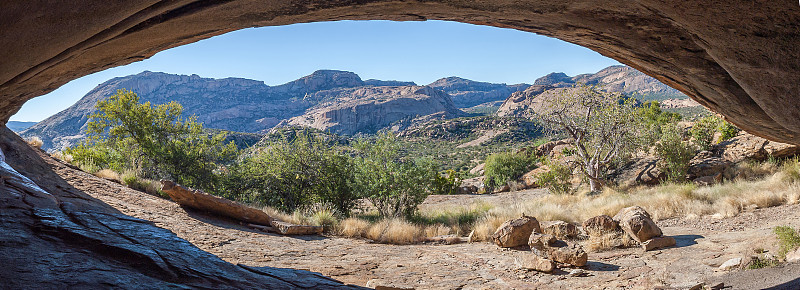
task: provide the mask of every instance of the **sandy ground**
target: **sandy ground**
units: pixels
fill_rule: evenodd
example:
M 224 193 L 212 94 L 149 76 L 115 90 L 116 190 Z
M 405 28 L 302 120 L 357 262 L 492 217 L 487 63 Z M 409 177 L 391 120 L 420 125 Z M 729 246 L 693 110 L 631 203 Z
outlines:
M 731 258 L 750 256 L 757 247 L 775 252 L 776 242 L 771 230 L 776 225 L 800 226 L 800 206 L 792 205 L 761 209 L 751 209 L 736 217 L 724 219 L 705 217 L 693 219 L 672 219 L 659 222 L 664 234 L 677 238 L 678 246 L 646 253 L 637 247 L 590 254 L 586 277 L 570 277 L 568 268 L 549 274 L 520 270 L 515 264 L 515 257 L 532 254 L 528 251 L 501 249 L 491 243 L 476 243 L 452 245 L 418 245 L 402 246 L 377 244 L 362 240 L 318 236 L 288 237 L 254 231 L 236 222 L 185 209 L 170 201 L 150 196 L 54 163 L 56 172 L 75 187 L 128 215 L 152 221 L 205 250 L 230 262 L 253 266 L 264 266 L 305 269 L 321 273 L 344 282 L 363 286 L 371 279 L 383 279 L 395 285 L 415 287 L 421 289 L 651 289 L 687 289 L 695 284 L 724 282 L 728 289 L 752 289 L 774 287 L 781 289 L 798 289 L 800 285 L 800 264 L 789 264 L 774 268 L 755 270 L 716 271 L 719 265 Z M 477 200 L 498 204 L 507 204 L 541 195 L 546 192 L 533 190 L 506 194 L 476 196 L 433 196 L 423 205 L 469 204 Z

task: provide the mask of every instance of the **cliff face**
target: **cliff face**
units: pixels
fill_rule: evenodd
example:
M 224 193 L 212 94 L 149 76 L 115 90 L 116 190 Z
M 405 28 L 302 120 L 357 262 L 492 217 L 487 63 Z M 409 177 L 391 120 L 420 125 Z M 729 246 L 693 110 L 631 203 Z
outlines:
M 437 88 L 451 95 L 454 103 L 459 108 L 467 108 L 476 106 L 481 104 L 495 102 L 501 102 L 507 98 L 513 93 L 518 91 L 522 91 L 529 87 L 529 84 L 521 84 L 509 85 L 474 81 L 457 77 L 448 77 L 437 80 L 427 86 Z
M 571 87 L 578 83 L 603 86 L 607 91 L 618 92 L 630 95 L 641 101 L 658 100 L 658 101 L 671 100 L 669 101 L 688 99 L 688 97 L 676 90 L 632 68 L 625 66 L 611 66 L 593 74 L 584 74 L 570 77 L 563 73 L 552 73 L 536 80 L 533 85 L 522 91 L 516 92 L 503 102 L 496 114 L 500 116 L 506 116 L 524 113 L 535 104 L 542 102 L 546 97 L 557 94 L 559 90 Z
M 343 89 L 335 91 L 337 95 L 334 99 L 321 103 L 310 109 L 303 115 L 291 118 L 280 125 L 284 126 L 305 126 L 341 134 L 373 133 L 398 121 L 435 114 L 441 118 L 450 118 L 464 115 L 455 105 L 449 95 L 440 90 L 425 86 L 403 86 L 401 87 L 367 87 L 348 89 Z M 317 95 L 330 95 L 331 91 L 317 93 L 312 97 L 323 98 Z

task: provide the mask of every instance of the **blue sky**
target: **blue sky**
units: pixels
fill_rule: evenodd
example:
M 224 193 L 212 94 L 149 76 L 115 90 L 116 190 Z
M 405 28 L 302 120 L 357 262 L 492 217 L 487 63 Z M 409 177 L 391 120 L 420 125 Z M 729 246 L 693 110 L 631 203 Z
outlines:
M 408 22 L 376 21 L 337 21 L 244 29 L 158 53 L 150 59 L 96 73 L 73 81 L 50 93 L 29 101 L 11 120 L 20 121 L 39 121 L 70 106 L 96 86 L 110 78 L 138 73 L 146 70 L 180 74 L 194 74 L 212 78 L 239 77 L 260 80 L 269 85 L 277 85 L 299 78 L 319 69 L 332 69 L 352 71 L 367 79 L 414 81 L 418 84 L 428 84 L 442 77 L 457 76 L 479 81 L 502 83 L 531 83 L 537 78 L 551 72 L 563 72 L 569 75 L 595 72 L 605 67 L 619 63 L 588 49 L 559 40 L 516 30 L 442 21 Z

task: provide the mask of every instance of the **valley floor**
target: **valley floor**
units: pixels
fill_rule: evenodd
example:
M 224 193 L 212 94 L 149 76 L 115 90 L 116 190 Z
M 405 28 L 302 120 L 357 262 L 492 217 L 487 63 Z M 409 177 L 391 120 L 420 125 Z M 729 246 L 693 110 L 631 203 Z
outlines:
M 751 289 L 772 287 L 794 289 L 800 288 L 800 264 L 787 264 L 773 268 L 727 272 L 715 271 L 719 265 L 731 258 L 749 256 L 759 247 L 775 253 L 777 244 L 772 228 L 779 225 L 800 226 L 800 205 L 788 205 L 763 209 L 750 209 L 733 218 L 715 219 L 710 217 L 671 219 L 658 222 L 664 233 L 677 239 L 677 247 L 648 252 L 638 248 L 622 249 L 599 253 L 590 253 L 586 277 L 572 277 L 567 275 L 570 269 L 563 269 L 551 274 L 522 271 L 515 264 L 515 257 L 532 253 L 524 251 L 505 250 L 489 243 L 474 243 L 451 245 L 415 245 L 405 246 L 377 244 L 362 240 L 318 236 L 288 237 L 254 231 L 238 223 L 183 209 L 173 202 L 148 195 L 70 168 L 46 157 L 57 173 L 74 187 L 106 203 L 127 215 L 153 221 L 158 226 L 172 231 L 180 237 L 229 262 L 247 265 L 302 269 L 318 272 L 344 282 L 362 286 L 372 279 L 381 279 L 392 285 L 430 289 L 580 289 L 629 288 L 638 289 L 671 288 L 686 289 L 699 283 L 713 284 L 723 282 L 734 289 Z M 480 200 L 495 204 L 510 203 L 546 194 L 542 189 L 495 195 L 471 196 L 431 196 L 423 206 L 436 206 L 444 204 L 462 204 Z

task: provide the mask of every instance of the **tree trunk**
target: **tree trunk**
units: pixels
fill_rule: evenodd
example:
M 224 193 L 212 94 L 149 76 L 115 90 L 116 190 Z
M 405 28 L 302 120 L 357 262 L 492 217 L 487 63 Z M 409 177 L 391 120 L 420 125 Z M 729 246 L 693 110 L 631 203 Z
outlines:
M 597 165 L 592 162 L 587 165 L 587 176 L 589 180 L 590 190 L 593 192 L 599 191 L 602 189 L 603 185 L 602 181 L 598 178 L 599 170 L 599 166 Z

